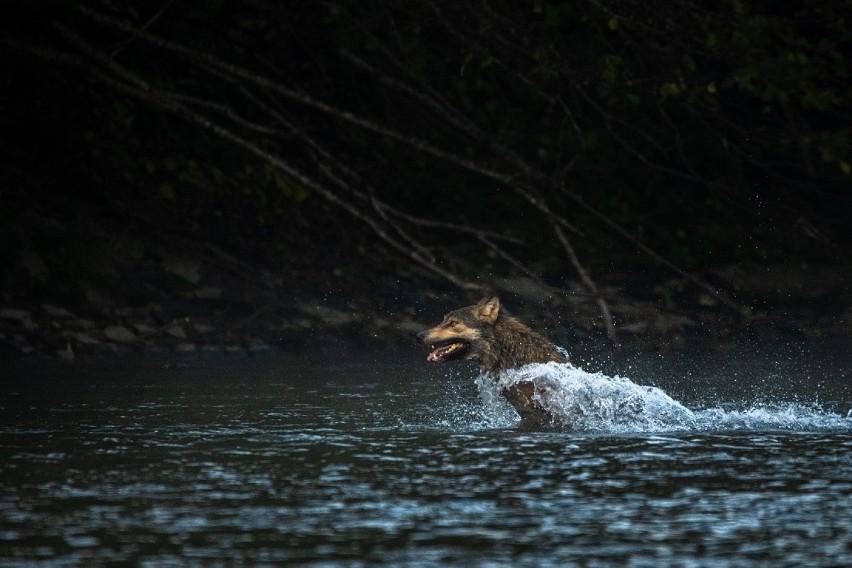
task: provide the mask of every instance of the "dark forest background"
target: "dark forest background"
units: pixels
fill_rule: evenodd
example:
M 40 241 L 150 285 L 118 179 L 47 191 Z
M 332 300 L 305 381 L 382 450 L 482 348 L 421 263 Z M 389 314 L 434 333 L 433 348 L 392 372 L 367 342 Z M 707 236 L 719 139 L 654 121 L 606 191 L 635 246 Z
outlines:
M 852 210 L 851 0 L 818 0 L 798 5 L 750 0 L 665 2 L 653 0 L 525 2 L 350 1 L 296 2 L 206 0 L 141 2 L 81 1 L 13 3 L 2 25 L 0 236 L 2 343 L 10 351 L 74 352 L 162 344 L 190 350 L 201 344 L 262 346 L 322 332 L 368 337 L 406 335 L 443 311 L 493 291 L 556 334 L 675 338 L 691 330 L 723 337 L 735 328 L 759 329 L 814 337 L 852 331 L 852 291 L 849 287 Z

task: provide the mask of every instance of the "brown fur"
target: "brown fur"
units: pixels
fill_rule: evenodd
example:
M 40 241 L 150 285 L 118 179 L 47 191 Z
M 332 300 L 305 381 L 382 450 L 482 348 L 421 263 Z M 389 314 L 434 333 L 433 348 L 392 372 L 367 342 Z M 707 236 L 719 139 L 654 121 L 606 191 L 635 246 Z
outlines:
M 501 372 L 533 363 L 557 362 L 564 363 L 569 361 L 548 340 L 511 316 L 500 310 L 500 299 L 496 296 L 483 299 L 475 305 L 450 312 L 439 325 L 418 334 L 418 340 L 428 345 L 436 346 L 430 354 L 428 360 L 437 361 L 456 359 L 470 360 L 478 363 L 483 373 L 496 379 Z M 557 420 L 534 396 L 545 394 L 545 387 L 527 381 L 517 383 L 503 390 L 503 395 L 519 414 L 525 427 L 537 427 L 556 424 Z

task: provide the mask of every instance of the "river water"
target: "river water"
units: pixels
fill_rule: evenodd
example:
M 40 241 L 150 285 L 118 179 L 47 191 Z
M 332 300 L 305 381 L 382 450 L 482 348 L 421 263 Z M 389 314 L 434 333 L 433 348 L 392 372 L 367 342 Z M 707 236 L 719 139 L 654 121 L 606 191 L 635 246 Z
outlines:
M 720 363 L 686 357 L 669 365 L 664 361 L 627 366 L 626 377 L 575 369 L 557 379 L 558 387 L 601 395 L 623 388 L 645 397 L 638 420 L 602 411 L 573 432 L 524 432 L 516 429 L 512 413 L 467 366 L 427 367 L 422 354 L 321 353 L 248 359 L 213 357 L 166 364 L 157 361 L 27 365 L 3 369 L 9 380 L 0 399 L 0 566 L 70 566 L 121 563 L 152 566 L 723 566 L 852 566 L 852 417 L 847 416 L 850 394 L 847 355 L 782 366 L 770 357 L 761 363 L 745 355 L 735 373 Z M 685 408 L 660 421 L 647 419 L 663 403 Z M 688 374 L 678 367 L 692 360 Z

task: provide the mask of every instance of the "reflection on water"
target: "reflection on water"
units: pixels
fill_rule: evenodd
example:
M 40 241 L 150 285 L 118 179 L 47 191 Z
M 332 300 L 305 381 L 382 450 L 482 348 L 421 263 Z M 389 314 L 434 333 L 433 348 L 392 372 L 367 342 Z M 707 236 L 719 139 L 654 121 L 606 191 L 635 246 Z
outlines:
M 410 363 L 348 362 L 318 366 L 281 357 L 261 365 L 206 363 L 189 370 L 91 369 L 49 369 L 45 376 L 18 381 L 0 397 L 3 419 L 0 428 L 0 565 L 134 563 L 154 566 L 196 564 L 516 566 L 563 565 L 679 565 L 722 566 L 763 565 L 836 566 L 852 564 L 852 419 L 814 407 L 804 387 L 798 398 L 743 404 L 688 405 L 697 417 L 693 427 L 650 431 L 597 428 L 580 434 L 515 432 L 511 416 L 481 397 L 468 369 L 437 371 Z M 843 397 L 848 386 L 838 384 L 832 394 Z

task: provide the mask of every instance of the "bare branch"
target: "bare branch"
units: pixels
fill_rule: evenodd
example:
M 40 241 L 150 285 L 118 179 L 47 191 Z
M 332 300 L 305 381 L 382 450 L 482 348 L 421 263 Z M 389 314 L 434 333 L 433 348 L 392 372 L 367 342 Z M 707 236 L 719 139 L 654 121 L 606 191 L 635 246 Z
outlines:
M 580 196 L 563 187 L 562 192 L 585 210 L 600 220 L 607 226 L 640 249 L 657 262 L 673 271 L 712 295 L 728 308 L 738 313 L 742 312 L 739 306 L 726 297 L 723 293 L 707 283 L 686 271 L 653 250 L 611 219 L 586 203 Z
M 608 338 L 613 346 L 618 346 L 618 341 L 613 319 L 608 303 L 600 293 L 595 283 L 587 271 L 579 260 L 573 247 L 561 229 L 558 225 L 553 225 L 554 231 L 566 252 L 572 264 L 576 269 L 581 280 L 586 287 L 596 298 L 596 303 L 601 314 L 603 324 Z
M 98 79 L 115 88 L 177 115 L 198 125 L 231 142 L 279 169 L 287 175 L 332 203 L 340 207 L 369 226 L 379 238 L 396 250 L 425 268 L 460 288 L 468 290 L 481 290 L 483 286 L 463 280 L 392 237 L 378 221 L 281 158 L 231 131 L 231 130 L 187 106 L 169 92 L 155 88 L 109 58 L 100 53 L 65 26 L 57 26 L 63 36 L 103 66 L 103 70 L 92 70 Z
M 582 234 L 565 219 L 553 212 L 543 199 L 535 195 L 533 190 L 520 186 L 516 175 L 504 173 L 482 165 L 474 161 L 444 150 L 421 138 L 405 134 L 319 100 L 306 93 L 292 89 L 242 68 L 145 32 L 112 18 L 83 7 L 78 6 L 81 11 L 104 25 L 135 35 L 159 47 L 176 53 L 193 61 L 202 63 L 286 97 L 292 101 L 302 104 L 373 132 L 403 143 L 417 151 L 427 154 L 504 184 L 524 197 L 529 203 L 566 229 L 576 234 Z

